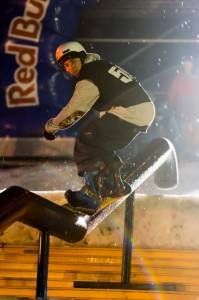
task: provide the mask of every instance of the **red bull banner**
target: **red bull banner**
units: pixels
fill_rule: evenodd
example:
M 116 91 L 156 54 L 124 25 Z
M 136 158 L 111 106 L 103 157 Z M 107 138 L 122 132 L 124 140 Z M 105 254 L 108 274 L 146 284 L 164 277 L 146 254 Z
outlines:
M 70 98 L 73 88 L 73 82 L 60 70 L 55 61 L 54 53 L 59 44 L 67 41 L 76 39 L 76 35 L 82 12 L 87 7 L 88 1 L 74 0 L 75 1 L 63 0 L 10 0 L 8 1 L 1 1 L 0 5 L 1 11 L 1 34 L 0 41 L 1 81 L 0 94 L 1 98 L 0 121 L 0 137 L 8 136 L 15 137 L 36 137 L 42 136 L 43 128 L 46 121 L 60 110 L 67 102 Z M 74 131 L 70 129 L 70 134 L 73 135 Z

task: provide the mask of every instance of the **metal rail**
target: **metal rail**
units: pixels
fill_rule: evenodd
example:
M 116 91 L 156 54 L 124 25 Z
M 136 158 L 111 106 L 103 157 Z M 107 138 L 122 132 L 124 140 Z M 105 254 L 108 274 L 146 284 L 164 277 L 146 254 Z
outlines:
M 2 232 L 13 223 L 18 221 L 36 228 L 41 231 L 39 245 L 37 279 L 36 300 L 47 300 L 48 265 L 49 245 L 49 236 L 53 235 L 66 241 L 72 243 L 80 241 L 114 211 L 124 200 L 119 200 L 114 202 L 95 216 L 93 217 L 68 209 L 66 209 L 39 196 L 21 187 L 13 186 L 0 193 L 0 232 Z M 138 187 L 153 174 L 156 174 L 155 179 L 156 185 L 162 188 L 168 188 L 176 185 L 178 181 L 177 161 L 174 147 L 169 140 L 162 138 L 158 138 L 154 140 L 130 162 L 127 163 L 123 178 L 132 185 L 132 193 L 126 200 L 124 229 L 123 254 L 121 280 L 119 283 L 101 282 L 74 282 L 75 287 L 93 288 L 126 289 L 131 289 L 152 290 L 157 289 L 153 284 L 130 283 L 132 248 L 134 202 L 134 193 Z M 170 284 L 164 283 L 158 286 L 159 290 L 176 290 L 176 283 Z
M 156 38 L 113 38 L 80 38 L 78 39 L 80 42 L 97 43 L 125 43 L 138 44 L 151 44 L 149 43 L 157 44 L 161 44 L 165 43 L 170 44 L 177 44 L 181 43 L 182 44 L 186 43 L 191 44 L 195 44 L 199 43 L 199 38 L 193 39 L 178 39 Z

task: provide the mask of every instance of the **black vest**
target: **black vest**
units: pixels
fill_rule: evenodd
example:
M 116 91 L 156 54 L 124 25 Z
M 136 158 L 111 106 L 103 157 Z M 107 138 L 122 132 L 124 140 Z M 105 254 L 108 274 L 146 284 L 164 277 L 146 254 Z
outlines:
M 135 105 L 141 103 L 150 101 L 149 97 L 138 82 L 137 83 L 136 77 L 134 77 L 118 66 L 110 63 L 104 60 L 97 60 L 89 63 L 84 64 L 77 80 L 78 81 L 85 79 L 92 81 L 98 88 L 100 96 L 93 108 L 99 111 L 107 110 L 114 106 L 120 106 L 127 107 Z

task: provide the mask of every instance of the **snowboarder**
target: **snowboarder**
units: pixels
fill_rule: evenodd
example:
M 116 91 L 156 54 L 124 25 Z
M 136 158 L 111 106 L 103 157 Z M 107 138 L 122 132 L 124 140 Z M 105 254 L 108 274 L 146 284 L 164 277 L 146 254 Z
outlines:
M 74 92 L 67 105 L 54 117 L 47 121 L 44 131 L 44 136 L 48 139 L 54 139 L 57 132 L 68 128 L 72 126 L 82 118 L 88 118 L 86 125 L 80 129 L 76 138 L 74 153 L 74 160 L 77 166 L 78 171 L 78 175 L 84 177 L 85 183 L 81 190 L 77 191 L 66 190 L 66 197 L 69 204 L 76 209 L 92 214 L 108 199 L 114 200 L 123 195 L 130 193 L 130 187 L 121 177 L 120 173 L 123 162 L 115 152 L 127 145 L 141 132 L 146 132 L 154 119 L 155 111 L 154 105 L 149 96 L 135 77 L 116 65 L 100 58 L 99 54 L 91 53 L 87 53 L 86 49 L 77 41 L 71 41 L 60 45 L 57 49 L 55 55 L 57 63 L 76 80 Z

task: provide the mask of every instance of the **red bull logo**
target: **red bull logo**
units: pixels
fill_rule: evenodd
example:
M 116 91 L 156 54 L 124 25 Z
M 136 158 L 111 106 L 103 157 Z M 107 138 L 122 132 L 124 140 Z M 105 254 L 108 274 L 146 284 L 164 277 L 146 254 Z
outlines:
M 36 68 L 38 61 L 38 47 L 20 44 L 21 40 L 25 40 L 29 41 L 38 42 L 39 41 L 42 29 L 42 24 L 41 22 L 45 16 L 47 8 L 49 4 L 50 0 L 27 0 L 26 3 L 23 16 L 18 16 L 14 18 L 11 22 L 9 27 L 8 36 L 19 40 L 19 43 L 16 43 L 9 39 L 5 46 L 5 52 L 9 54 L 13 54 L 19 67 L 15 70 L 14 74 L 14 78 L 15 82 L 7 87 L 6 92 L 6 102 L 8 107 L 27 106 L 34 106 L 39 104 L 37 81 L 37 72 Z

